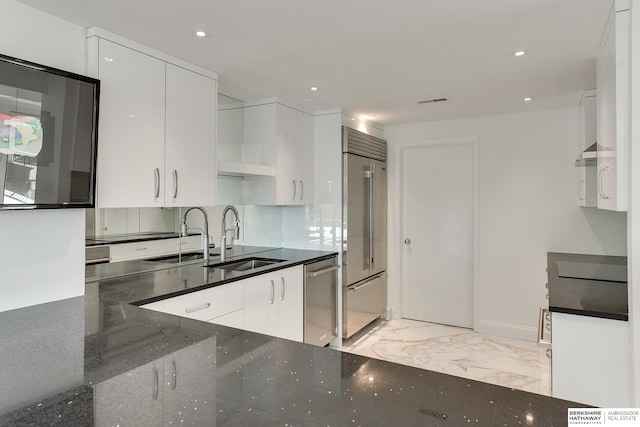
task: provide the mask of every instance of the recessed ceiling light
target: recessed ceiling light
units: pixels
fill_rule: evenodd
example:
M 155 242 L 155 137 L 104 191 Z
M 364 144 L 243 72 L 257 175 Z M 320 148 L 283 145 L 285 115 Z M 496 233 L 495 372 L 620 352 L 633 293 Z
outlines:
M 310 87 L 310 90 L 313 91 L 317 91 L 318 89 L 318 87 L 314 86 Z
M 196 36 L 200 37 L 204 37 L 206 36 L 206 32 L 202 30 L 198 30 L 195 32 Z
M 524 100 L 526 102 L 532 101 L 533 98 L 531 97 L 525 97 Z
M 371 120 L 376 118 L 376 115 L 371 114 L 367 114 L 360 117 L 363 117 L 361 118 L 367 120 Z
M 104 60 L 108 62 L 113 62 L 114 60 L 113 58 L 109 57 L 104 57 Z
M 516 51 L 514 54 L 514 56 L 519 57 L 525 55 L 526 52 L 521 50 L 520 51 Z

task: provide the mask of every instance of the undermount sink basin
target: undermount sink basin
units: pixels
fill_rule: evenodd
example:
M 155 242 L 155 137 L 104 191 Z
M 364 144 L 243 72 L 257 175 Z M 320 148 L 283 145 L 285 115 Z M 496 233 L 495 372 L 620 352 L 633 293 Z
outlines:
M 246 271 L 282 262 L 285 260 L 276 259 L 258 258 L 251 258 L 222 264 L 208 265 L 207 268 L 212 268 L 221 269 L 227 271 Z

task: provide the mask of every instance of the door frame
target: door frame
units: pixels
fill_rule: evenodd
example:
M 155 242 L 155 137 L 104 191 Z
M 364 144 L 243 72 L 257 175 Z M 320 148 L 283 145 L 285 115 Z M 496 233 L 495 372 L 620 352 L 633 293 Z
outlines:
M 391 253 L 389 259 L 390 273 L 389 300 L 389 306 L 398 308 L 390 313 L 393 318 L 403 318 L 403 278 L 402 274 L 403 258 L 403 220 L 402 213 L 403 197 L 402 193 L 403 185 L 403 157 L 405 150 L 414 148 L 444 146 L 467 145 L 472 147 L 473 210 L 472 231 L 472 291 L 473 329 L 476 330 L 479 323 L 477 305 L 478 294 L 476 286 L 478 282 L 478 217 L 479 183 L 478 156 L 479 136 L 456 137 L 399 141 L 395 142 L 390 154 L 394 157 L 389 164 L 393 165 L 394 171 L 390 174 L 393 179 L 393 193 L 390 192 L 388 202 L 390 218 L 389 225 L 389 238 Z

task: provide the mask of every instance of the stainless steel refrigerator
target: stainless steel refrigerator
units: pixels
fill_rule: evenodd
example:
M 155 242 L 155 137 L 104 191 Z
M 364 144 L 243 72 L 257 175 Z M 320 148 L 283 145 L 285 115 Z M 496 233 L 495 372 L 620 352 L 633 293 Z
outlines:
M 343 144 L 343 306 L 343 338 L 349 338 L 385 313 L 387 301 L 387 202 L 386 141 L 344 126 L 342 130 Z

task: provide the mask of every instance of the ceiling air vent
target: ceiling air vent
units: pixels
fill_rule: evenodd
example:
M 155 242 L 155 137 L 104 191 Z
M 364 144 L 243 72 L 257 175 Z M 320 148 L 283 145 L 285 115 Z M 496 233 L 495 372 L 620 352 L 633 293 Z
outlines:
M 448 98 L 444 97 L 442 98 L 437 98 L 419 101 L 418 100 L 417 104 L 425 104 L 432 103 L 443 102 L 448 101 Z

